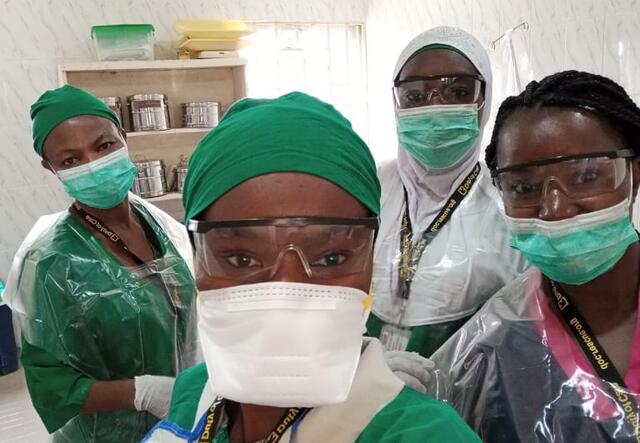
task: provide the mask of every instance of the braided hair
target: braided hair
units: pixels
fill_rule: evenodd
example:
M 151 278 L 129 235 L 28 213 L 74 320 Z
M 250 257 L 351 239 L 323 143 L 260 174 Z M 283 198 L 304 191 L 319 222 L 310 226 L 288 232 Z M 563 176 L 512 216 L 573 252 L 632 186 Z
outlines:
M 633 101 L 622 87 L 610 79 L 602 76 L 585 72 L 573 71 L 564 71 L 546 77 L 539 82 L 535 81 L 530 82 L 522 93 L 516 96 L 508 97 L 500 106 L 490 142 L 486 150 L 486 164 L 492 171 L 496 169 L 497 145 L 500 132 L 507 120 L 519 109 L 541 106 L 550 107 L 572 107 L 586 109 L 593 112 L 607 120 L 615 130 L 619 131 L 628 148 L 635 150 L 636 154 L 640 156 L 640 109 Z

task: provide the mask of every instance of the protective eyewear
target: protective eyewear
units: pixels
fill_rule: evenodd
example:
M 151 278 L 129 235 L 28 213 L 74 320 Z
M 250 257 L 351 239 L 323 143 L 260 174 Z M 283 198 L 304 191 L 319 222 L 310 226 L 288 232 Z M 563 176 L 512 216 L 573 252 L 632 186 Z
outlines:
M 188 230 L 192 233 L 196 252 L 196 266 L 202 269 L 211 277 L 222 278 L 242 283 L 260 282 L 272 280 L 286 255 L 291 254 L 297 256 L 307 276 L 318 281 L 329 280 L 364 272 L 371 259 L 378 222 L 378 218 L 342 218 L 297 217 L 291 218 L 252 219 L 221 221 L 204 221 L 190 220 Z
M 432 105 L 436 93 L 442 101 L 436 104 L 470 104 L 477 103 L 484 88 L 485 81 L 481 76 L 477 75 L 464 74 L 460 75 L 444 76 L 414 77 L 404 80 L 395 80 L 393 89 L 396 106 L 399 109 L 413 108 Z
M 497 169 L 491 173 L 494 182 L 501 194 L 506 206 L 514 208 L 532 207 L 539 206 L 541 200 L 547 193 L 552 183 L 561 189 L 565 195 L 574 200 L 578 200 L 616 191 L 624 182 L 628 174 L 627 159 L 635 157 L 635 151 L 628 149 L 622 149 L 613 151 L 583 154 L 551 158 L 513 166 Z

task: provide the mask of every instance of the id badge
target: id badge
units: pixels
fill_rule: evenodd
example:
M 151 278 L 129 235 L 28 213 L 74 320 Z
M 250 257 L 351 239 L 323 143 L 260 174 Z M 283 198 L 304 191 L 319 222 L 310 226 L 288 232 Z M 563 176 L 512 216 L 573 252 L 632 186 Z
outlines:
M 397 326 L 392 324 L 386 324 L 381 328 L 380 340 L 387 351 L 404 351 L 407 349 L 411 335 L 411 329 L 406 327 Z

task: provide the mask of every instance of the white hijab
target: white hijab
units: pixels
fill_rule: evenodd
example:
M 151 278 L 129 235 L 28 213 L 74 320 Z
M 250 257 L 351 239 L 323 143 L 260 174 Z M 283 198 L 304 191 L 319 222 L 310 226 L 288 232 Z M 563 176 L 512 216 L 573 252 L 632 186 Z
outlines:
M 479 123 L 480 133 L 471 151 L 456 164 L 447 169 L 431 169 L 421 163 L 399 145 L 397 162 L 400 176 L 408 195 L 409 214 L 412 224 L 417 231 L 424 230 L 434 214 L 440 210 L 451 193 L 473 168 L 480 155 L 484 129 L 489 118 L 491 108 L 492 86 L 492 76 L 490 62 L 487 52 L 476 38 L 459 28 L 445 26 L 434 28 L 424 32 L 413 39 L 402 52 L 397 62 L 394 72 L 394 79 L 396 79 L 401 70 L 417 51 L 427 46 L 438 44 L 447 45 L 457 49 L 467 57 L 486 81 L 485 96 L 485 103 L 482 114 L 482 118 Z

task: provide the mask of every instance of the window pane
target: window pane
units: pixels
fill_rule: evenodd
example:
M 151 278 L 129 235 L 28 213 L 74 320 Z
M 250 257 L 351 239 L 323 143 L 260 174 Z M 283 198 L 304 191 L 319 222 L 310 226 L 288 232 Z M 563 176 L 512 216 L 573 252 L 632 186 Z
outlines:
M 241 51 L 241 56 L 247 59 L 247 83 L 248 95 L 254 97 L 273 97 L 296 90 L 308 93 L 333 104 L 351 121 L 355 130 L 366 140 L 368 132 L 367 91 L 365 64 L 366 60 L 362 25 L 344 24 L 266 23 L 251 23 L 255 33 L 249 38 L 252 42 L 251 46 Z

